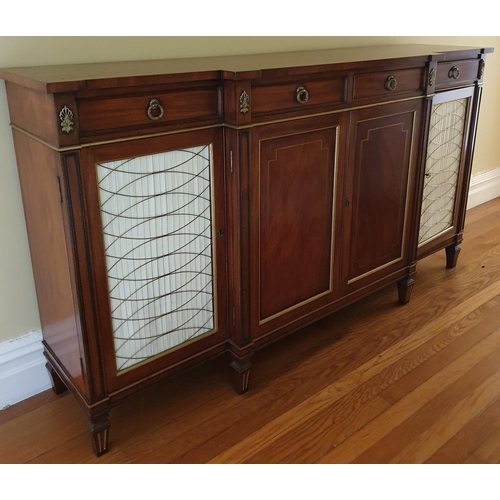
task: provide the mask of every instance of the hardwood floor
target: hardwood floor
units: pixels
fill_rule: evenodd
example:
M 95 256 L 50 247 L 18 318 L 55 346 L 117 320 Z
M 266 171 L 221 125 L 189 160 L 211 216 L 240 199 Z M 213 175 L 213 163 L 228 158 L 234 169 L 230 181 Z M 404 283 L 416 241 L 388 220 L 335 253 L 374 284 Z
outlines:
M 49 390 L 0 413 L 0 462 L 5 463 L 445 463 L 498 463 L 500 459 L 500 198 L 469 211 L 464 241 L 456 269 L 446 270 L 444 251 L 420 261 L 411 301 L 406 306 L 398 306 L 396 286 L 392 286 L 257 353 L 251 375 L 251 391 L 240 397 L 231 388 L 229 375 L 219 363 L 211 363 L 165 381 L 123 402 L 111 411 L 110 451 L 99 459 L 93 455 L 85 428 L 82 410 L 71 395 L 56 396 Z

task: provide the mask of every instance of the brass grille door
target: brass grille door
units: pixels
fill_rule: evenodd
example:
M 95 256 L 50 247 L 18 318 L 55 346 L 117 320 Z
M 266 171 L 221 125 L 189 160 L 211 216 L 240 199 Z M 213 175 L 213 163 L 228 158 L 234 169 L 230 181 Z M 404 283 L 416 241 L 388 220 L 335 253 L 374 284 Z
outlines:
M 173 151 L 96 164 L 102 222 L 116 366 L 118 373 L 193 339 L 216 330 L 213 260 L 211 172 L 212 165 L 210 144 Z
M 460 174 L 463 162 L 463 154 L 469 117 L 470 96 L 450 99 L 451 92 L 436 96 L 432 108 L 428 142 L 419 238 L 419 247 L 439 236 L 455 225 L 455 203 L 458 193 Z

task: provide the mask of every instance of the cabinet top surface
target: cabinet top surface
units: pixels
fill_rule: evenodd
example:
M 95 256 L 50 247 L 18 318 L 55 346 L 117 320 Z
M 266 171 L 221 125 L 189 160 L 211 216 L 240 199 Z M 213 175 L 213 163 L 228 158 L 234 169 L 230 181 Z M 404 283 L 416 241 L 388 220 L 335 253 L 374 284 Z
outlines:
M 48 93 L 149 84 L 223 78 L 240 80 L 258 78 L 265 75 L 280 74 L 284 69 L 303 68 L 317 72 L 322 71 L 346 69 L 346 65 L 366 62 L 387 61 L 394 59 L 416 59 L 422 61 L 429 59 L 441 61 L 464 57 L 476 57 L 481 53 L 494 52 L 491 48 L 431 45 L 414 45 L 373 46 L 310 51 L 194 58 L 97 63 L 0 69 L 0 78 L 29 88 Z

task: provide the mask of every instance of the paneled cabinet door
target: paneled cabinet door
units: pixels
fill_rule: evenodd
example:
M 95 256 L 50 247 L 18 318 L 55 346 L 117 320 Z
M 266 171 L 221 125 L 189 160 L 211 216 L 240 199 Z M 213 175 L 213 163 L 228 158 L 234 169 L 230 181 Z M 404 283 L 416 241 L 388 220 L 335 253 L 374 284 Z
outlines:
M 226 293 L 224 223 L 224 192 L 221 129 L 213 129 L 93 147 L 82 152 L 82 166 L 92 260 L 92 271 L 97 308 L 98 335 L 104 362 L 108 391 L 116 390 L 164 369 L 172 364 L 210 349 L 224 341 L 226 334 Z
M 428 254 L 462 229 L 458 227 L 461 202 L 466 203 L 465 199 L 467 190 L 466 181 L 468 177 L 465 172 L 466 168 L 467 151 L 469 147 L 469 132 L 471 124 L 471 110 L 474 92 L 474 86 L 464 89 L 449 91 L 438 94 L 433 98 L 428 136 L 418 245 L 419 249 L 419 257 Z
M 420 117 L 423 104 L 423 100 L 411 100 L 363 109 L 351 113 L 350 132 L 351 139 L 344 197 L 343 255 L 342 280 L 345 294 L 400 271 L 408 265 L 412 224 L 413 190 L 418 157 Z
M 339 245 L 341 201 L 337 195 L 342 182 L 345 136 L 345 114 L 337 114 L 326 117 L 300 120 L 254 128 L 252 132 L 252 166 L 250 174 L 250 204 L 251 331 L 253 338 L 257 338 L 292 322 L 300 320 L 338 298 Z

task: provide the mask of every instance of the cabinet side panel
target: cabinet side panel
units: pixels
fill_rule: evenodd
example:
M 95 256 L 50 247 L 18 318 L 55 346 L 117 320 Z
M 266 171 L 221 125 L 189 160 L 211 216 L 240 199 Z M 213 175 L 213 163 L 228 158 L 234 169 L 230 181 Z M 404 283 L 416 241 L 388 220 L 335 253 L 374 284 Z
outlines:
M 74 383 L 77 388 L 84 393 L 84 385 L 77 322 L 77 312 L 75 308 L 69 268 L 60 195 L 58 184 L 57 167 L 60 160 L 58 153 L 14 130 L 14 142 L 17 160 L 26 221 L 38 303 L 44 340 Z
M 58 144 L 58 132 L 56 126 L 56 116 L 55 107 L 52 95 L 44 94 L 7 82 L 6 87 L 8 98 L 10 119 L 13 124 L 31 133 L 52 144 Z

